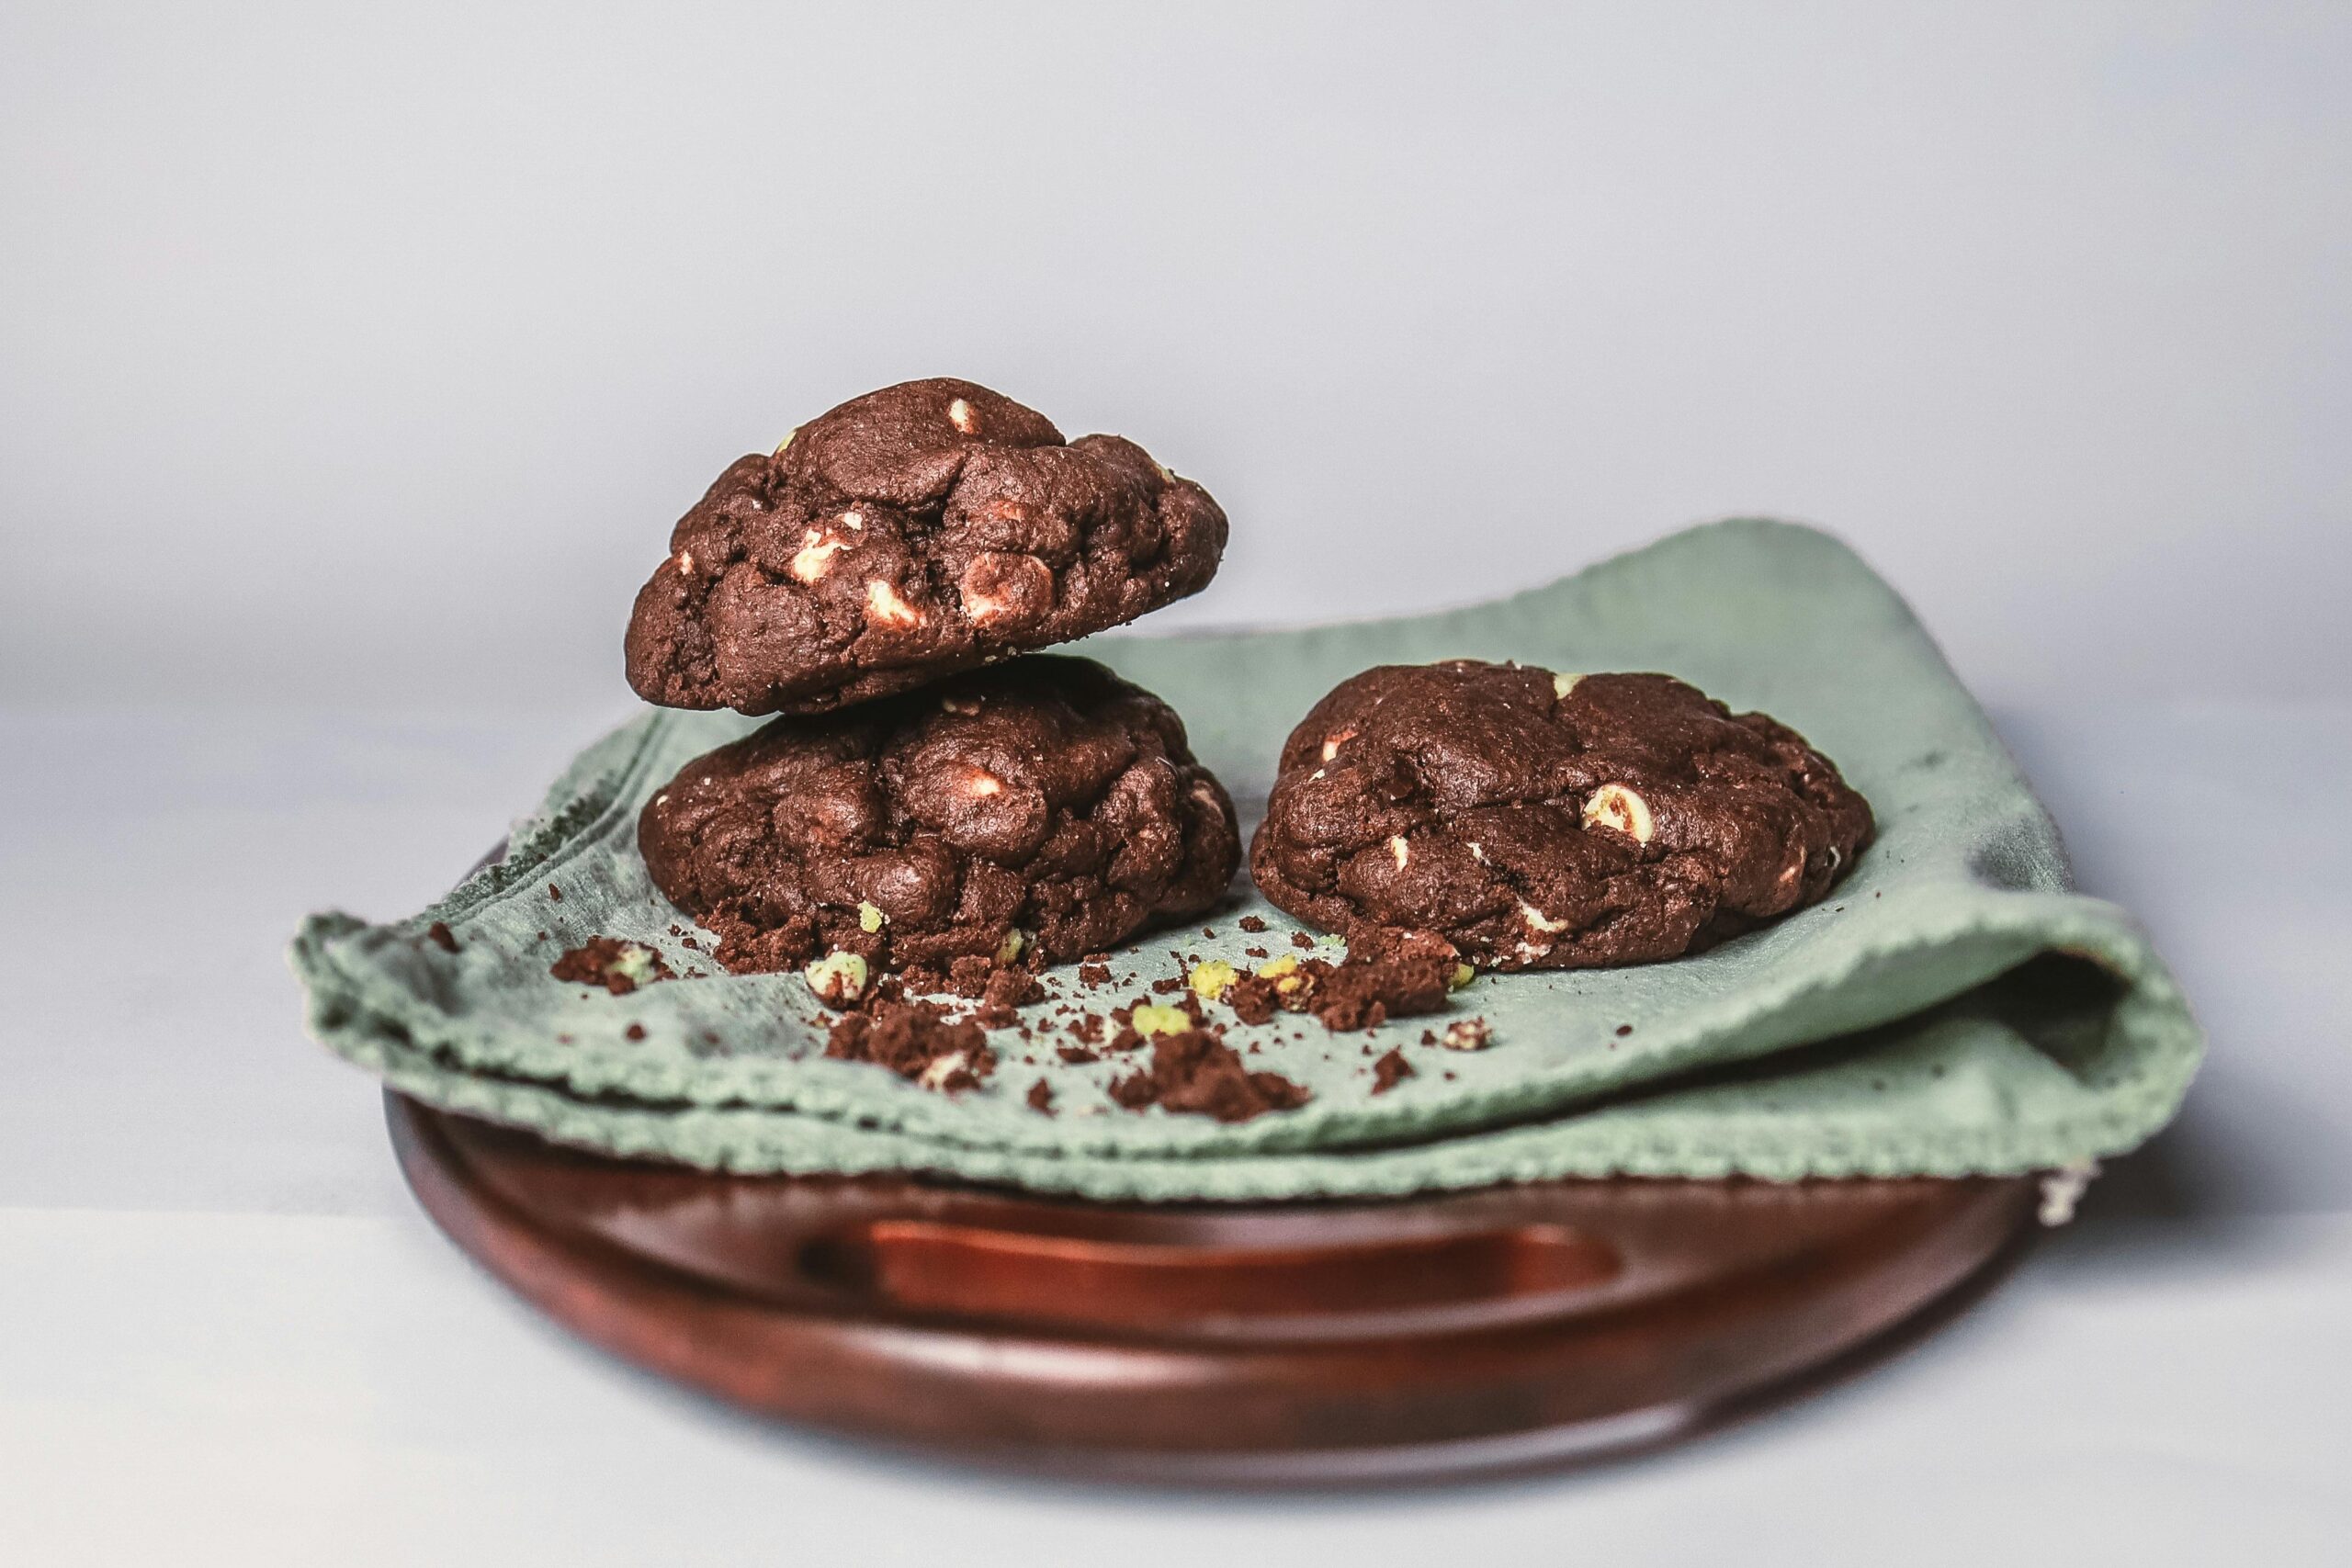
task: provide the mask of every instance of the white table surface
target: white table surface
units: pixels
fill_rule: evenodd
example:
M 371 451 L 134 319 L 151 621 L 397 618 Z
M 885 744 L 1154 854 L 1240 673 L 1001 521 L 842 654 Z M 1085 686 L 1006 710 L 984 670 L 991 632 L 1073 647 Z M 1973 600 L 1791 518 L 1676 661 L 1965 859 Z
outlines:
M 393 718 L 335 713 L 0 713 L 0 930 L 15 978 L 0 1030 L 0 1561 L 11 1563 L 889 1563 L 1321 1562 L 2088 1564 L 2342 1562 L 2352 1545 L 2352 708 L 2070 707 L 2057 702 L 1995 716 L 2065 827 L 2085 886 L 2143 913 L 2211 1028 L 2214 1054 L 2177 1125 L 2109 1177 L 2002 1289 L 1945 1333 L 1861 1381 L 1668 1455 L 1560 1476 L 1444 1490 L 1251 1499 L 1038 1484 L 917 1464 L 734 1419 L 591 1354 L 490 1285 L 420 1216 L 393 1168 L 373 1083 L 306 1043 L 280 949 L 303 910 L 333 904 L 380 918 L 415 908 L 462 871 L 609 712 Z

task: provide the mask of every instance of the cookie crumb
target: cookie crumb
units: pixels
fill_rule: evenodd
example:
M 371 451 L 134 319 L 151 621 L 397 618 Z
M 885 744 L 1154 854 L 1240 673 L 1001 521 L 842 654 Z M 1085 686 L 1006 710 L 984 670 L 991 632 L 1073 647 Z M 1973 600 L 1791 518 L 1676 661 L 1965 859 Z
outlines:
M 1376 1095 L 1387 1092 L 1398 1083 L 1415 1075 L 1415 1070 L 1400 1050 L 1393 1047 L 1374 1063 L 1375 1080 L 1372 1092 Z
M 426 934 L 431 941 L 446 952 L 454 953 L 459 951 L 459 945 L 447 924 L 444 921 L 436 919 L 429 925 Z
M 1236 1052 L 1204 1030 L 1193 1030 L 1153 1036 L 1148 1066 L 1113 1081 L 1109 1092 L 1115 1102 L 1135 1111 L 1155 1104 L 1172 1113 L 1206 1115 L 1225 1123 L 1247 1121 L 1268 1111 L 1294 1109 L 1309 1101 L 1311 1094 L 1301 1086 L 1271 1071 L 1249 1071 Z
M 633 1042 L 643 1041 L 647 1036 L 647 1032 L 642 1022 L 631 1022 L 624 1032 L 626 1039 Z
M 1491 1029 L 1482 1016 L 1455 1021 L 1448 1026 L 1439 1043 L 1446 1048 L 1458 1051 L 1474 1051 L 1482 1049 L 1491 1042 Z
M 1053 1090 L 1045 1078 L 1041 1077 L 1034 1082 L 1026 1096 L 1026 1102 L 1032 1110 L 1044 1114 L 1053 1114 Z
M 1252 934 L 1261 933 L 1268 930 L 1268 924 L 1262 918 L 1253 915 L 1243 915 L 1238 922 L 1239 929 L 1245 932 Z
M 844 1014 L 831 1029 L 824 1055 L 831 1059 L 876 1064 L 925 1088 L 951 1093 L 978 1087 L 994 1070 L 996 1060 L 978 1024 L 967 1019 L 952 1019 L 935 1003 L 922 999 L 907 1002 L 876 998 L 865 1010 Z
M 677 978 L 658 952 L 640 943 L 598 935 L 560 955 L 548 970 L 552 977 L 564 981 L 604 987 L 613 995 L 625 996 L 642 986 Z

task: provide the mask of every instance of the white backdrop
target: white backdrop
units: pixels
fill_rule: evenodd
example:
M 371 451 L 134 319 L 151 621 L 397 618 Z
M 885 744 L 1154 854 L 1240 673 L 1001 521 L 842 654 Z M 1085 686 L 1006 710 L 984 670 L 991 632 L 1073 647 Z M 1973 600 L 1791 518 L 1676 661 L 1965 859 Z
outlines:
M 670 523 L 727 462 L 847 395 L 915 374 L 967 375 L 1037 405 L 1068 429 L 1127 432 L 1214 490 L 1236 525 L 1224 575 L 1154 626 L 1330 618 L 1508 592 L 1696 519 L 1750 511 L 1811 519 L 1847 535 L 1909 593 L 1986 697 L 2333 694 L 2351 671 L 2338 604 L 2352 573 L 2352 9 L 2340 6 L 89 6 L 7 3 L 0 32 L 0 701 L 619 705 L 619 628 Z

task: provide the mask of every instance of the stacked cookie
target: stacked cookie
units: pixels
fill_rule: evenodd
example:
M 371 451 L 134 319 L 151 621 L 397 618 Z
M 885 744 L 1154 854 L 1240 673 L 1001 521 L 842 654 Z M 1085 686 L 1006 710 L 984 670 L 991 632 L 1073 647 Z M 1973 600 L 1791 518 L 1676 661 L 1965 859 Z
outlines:
M 1070 961 L 1207 908 L 1225 894 L 1239 861 L 1238 827 L 1227 792 L 1188 750 L 1182 724 L 1165 705 L 1092 661 L 1034 651 L 1125 622 L 1203 588 L 1216 572 L 1227 521 L 1206 491 L 1116 435 L 1066 439 L 1044 415 L 970 382 L 931 378 L 854 399 L 797 430 L 773 455 L 739 459 L 673 530 L 670 554 L 638 595 L 627 641 L 628 679 L 649 702 L 782 716 L 747 739 L 693 761 L 644 808 L 639 841 L 658 886 L 721 939 L 718 958 L 736 972 L 804 966 L 826 1000 L 854 1000 L 885 972 Z
M 1166 705 L 1091 661 L 1035 651 L 1134 619 L 1207 585 L 1227 542 L 1227 519 L 1206 491 L 1115 435 L 1067 440 L 1043 415 L 967 381 L 910 381 L 849 401 L 797 430 L 773 455 L 739 459 L 673 530 L 670 554 L 639 594 L 626 645 L 631 685 L 657 705 L 781 715 L 759 732 L 689 763 L 642 811 L 639 843 L 659 887 L 720 938 L 718 958 L 735 972 L 800 967 L 828 1002 L 854 1002 L 891 970 L 972 988 L 986 973 L 1078 960 L 1223 898 L 1239 861 L 1236 813 Z M 1327 695 L 1290 735 L 1250 866 L 1266 898 L 1302 920 L 1440 973 L 1655 962 L 1697 951 L 1822 897 L 1871 837 L 1870 807 L 1800 736 L 1761 715 L 1738 715 L 1668 675 L 1562 675 L 1531 666 L 1457 662 L 1364 671 Z

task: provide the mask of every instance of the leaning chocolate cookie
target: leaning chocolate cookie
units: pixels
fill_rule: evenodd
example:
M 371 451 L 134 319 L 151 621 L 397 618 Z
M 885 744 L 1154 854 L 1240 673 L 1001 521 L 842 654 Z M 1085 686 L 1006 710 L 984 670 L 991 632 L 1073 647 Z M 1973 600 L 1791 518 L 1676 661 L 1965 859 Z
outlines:
M 903 383 L 848 401 L 798 428 L 775 454 L 738 459 L 672 530 L 669 556 L 639 592 L 625 644 L 628 682 L 648 702 L 685 708 L 731 707 L 749 714 L 823 711 L 924 684 L 945 673 L 1114 626 L 1202 589 L 1215 574 L 1227 535 L 1227 518 L 1207 493 L 1122 437 L 1094 434 L 1069 443 L 1045 416 L 969 381 L 933 379 Z
M 1533 667 L 1466 661 L 1369 669 L 1329 693 L 1286 740 L 1266 816 L 1251 844 L 1251 873 L 1268 899 L 1300 919 L 1334 931 L 1405 930 L 1438 932 L 1474 964 L 1498 969 L 1597 966 L 1663 960 L 1698 950 L 1821 898 L 1872 836 L 1870 806 L 1804 738 L 1762 714 L 1736 715 L 1686 683 L 1663 674 L 1557 674 Z
M 778 717 L 748 737 L 689 762 L 640 812 L 638 841 L 656 885 L 722 940 L 716 957 L 736 973 L 811 965 L 811 983 L 829 1001 L 854 998 L 886 970 L 1072 959 L 1114 945 L 1152 924 L 1201 913 L 1227 891 L 1239 859 L 1238 828 L 1227 792 L 1188 750 L 1182 720 L 1159 700 L 1084 659 L 1035 655 L 830 716 Z

